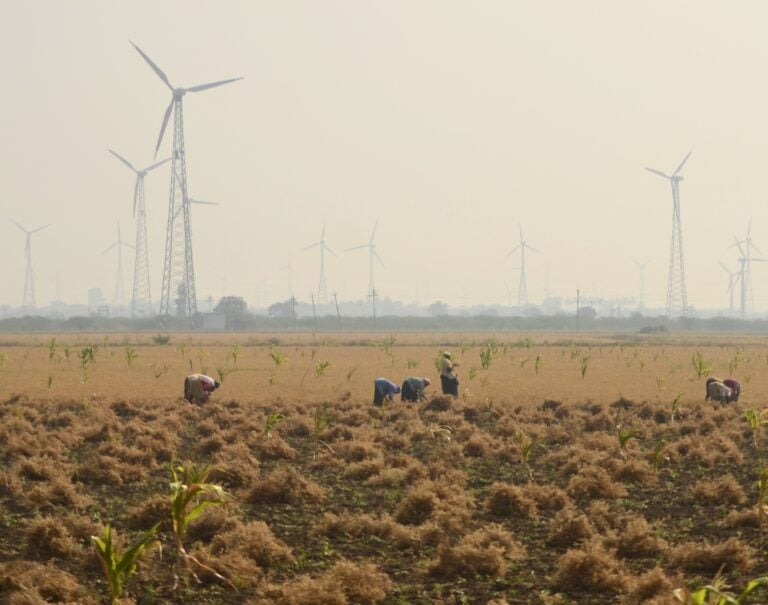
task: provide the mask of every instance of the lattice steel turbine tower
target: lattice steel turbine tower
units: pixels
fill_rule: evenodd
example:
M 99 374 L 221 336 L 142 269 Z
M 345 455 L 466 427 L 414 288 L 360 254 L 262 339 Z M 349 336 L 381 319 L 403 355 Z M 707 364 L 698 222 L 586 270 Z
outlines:
M 349 251 L 366 248 L 369 250 L 369 284 L 366 296 L 370 297 L 375 290 L 374 277 L 374 260 L 378 260 L 379 264 L 384 268 L 384 264 L 376 251 L 375 239 L 378 223 L 378 219 L 377 219 L 373 229 L 372 234 L 368 243 L 347 249 L 344 251 Z
M 28 230 L 17 222 L 12 219 L 10 219 L 13 224 L 26 233 L 25 253 L 26 265 L 25 281 L 22 302 L 22 309 L 34 309 L 36 306 L 35 297 L 34 274 L 31 257 L 31 236 L 49 226 L 48 224 L 33 230 Z
M 172 92 L 172 99 L 165 112 L 155 151 L 155 158 L 172 112 L 174 116 L 174 128 L 171 178 L 168 217 L 161 292 L 160 316 L 164 318 L 170 317 L 172 305 L 175 301 L 176 315 L 185 316 L 192 322 L 197 312 L 197 305 L 190 218 L 190 205 L 188 195 L 187 173 L 183 121 L 183 98 L 186 93 L 195 93 L 227 84 L 242 79 L 241 77 L 184 88 L 174 88 L 165 74 L 140 48 L 131 42 L 134 47 L 158 76 Z
M 679 174 L 692 152 L 690 151 L 676 169 L 671 176 L 652 168 L 645 169 L 668 180 L 671 186 L 673 201 L 672 237 L 671 246 L 666 307 L 666 313 L 668 318 L 677 313 L 682 316 L 687 316 L 690 311 L 688 306 L 684 264 L 680 205 L 679 182 L 684 179 Z
M 306 250 L 316 247 L 319 247 L 320 251 L 320 274 L 318 290 L 318 303 L 323 304 L 327 303 L 327 291 L 324 264 L 324 255 L 325 251 L 330 252 L 333 256 L 337 256 L 325 243 L 325 233 L 326 225 L 324 221 L 320 240 L 304 248 Z
M 522 308 L 528 305 L 527 289 L 526 270 L 525 255 L 526 249 L 537 252 L 538 250 L 529 245 L 524 239 L 521 224 L 519 224 L 520 239 L 520 243 L 512 249 L 512 250 L 507 256 L 507 258 L 511 256 L 519 249 L 521 254 L 521 263 L 520 278 L 518 292 L 518 307 Z
M 145 199 L 144 188 L 144 178 L 146 174 L 170 160 L 170 157 L 141 170 L 137 169 L 127 160 L 111 149 L 109 149 L 110 153 L 123 163 L 136 174 L 136 179 L 133 198 L 133 214 L 136 219 L 136 232 L 133 285 L 131 307 L 131 317 L 151 315 L 151 296 L 147 238 Z
M 115 242 L 102 252 L 102 256 L 117 246 L 117 272 L 114 299 L 114 304 L 117 306 L 125 306 L 125 299 L 122 266 L 122 248 L 126 246 L 131 249 L 135 248 L 124 240 L 122 240 L 119 221 L 117 225 L 118 238 Z

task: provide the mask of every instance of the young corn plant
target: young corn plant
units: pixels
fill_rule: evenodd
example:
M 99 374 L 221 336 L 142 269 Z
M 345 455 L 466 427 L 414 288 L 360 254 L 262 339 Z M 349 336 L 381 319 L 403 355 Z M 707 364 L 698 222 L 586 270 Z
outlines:
M 580 361 L 580 370 L 582 379 L 584 379 L 588 370 L 590 361 L 590 357 L 588 356 L 583 356 Z
M 349 368 L 346 374 L 346 378 L 347 382 L 351 382 L 352 379 L 354 375 L 358 368 L 357 366 L 352 366 L 354 367 Z
M 759 412 L 753 408 L 750 408 L 745 411 L 745 416 L 752 432 L 752 436 L 753 444 L 756 449 L 758 448 L 758 438 L 760 429 L 768 424 L 768 419 L 765 418 L 765 409 L 763 412 Z
M 98 349 L 98 345 L 87 345 L 80 350 L 79 355 L 81 374 L 81 381 L 83 384 L 88 383 L 90 366 L 95 363 L 96 353 Z
M 497 346 L 492 342 L 488 343 L 484 349 L 480 351 L 480 355 L 481 367 L 484 369 L 488 369 L 491 365 L 496 355 L 497 351 Z
M 668 459 L 664 454 L 665 448 L 668 442 L 663 438 L 661 438 L 656 441 L 651 457 L 651 464 L 654 471 L 659 472 L 662 462 Z
M 540 355 L 537 355 L 535 359 L 534 366 L 535 374 L 538 374 L 540 370 L 543 365 L 543 360 Z
M 676 599 L 684 605 L 743 605 L 747 603 L 751 593 L 760 587 L 768 585 L 768 575 L 750 580 L 742 591 L 737 595 L 728 591 L 729 587 L 722 575 L 723 567 L 722 565 L 710 584 L 692 591 L 685 589 L 675 589 L 673 593 Z
M 287 354 L 280 350 L 276 348 L 272 348 L 269 353 L 269 355 L 277 369 L 283 365 L 289 361 Z
M 231 582 L 213 569 L 205 565 L 187 551 L 184 544 L 190 524 L 202 514 L 207 508 L 222 505 L 227 501 L 227 494 L 220 485 L 208 482 L 212 469 L 210 465 L 200 466 L 190 464 L 171 466 L 172 481 L 170 485 L 170 492 L 172 531 L 174 536 L 179 561 L 183 563 L 188 572 L 199 582 L 195 569 L 200 569 L 212 574 L 218 579 L 228 584 L 237 590 Z
M 768 519 L 768 466 L 763 468 L 757 483 L 758 483 L 758 491 L 757 514 L 761 535 L 763 534 L 766 522 Z
M 700 378 L 705 375 L 710 373 L 712 369 L 710 365 L 699 352 L 695 352 L 692 356 L 691 362 L 693 366 L 696 373 L 697 378 Z
M 48 345 L 49 355 L 49 361 L 53 362 L 56 352 L 57 346 L 57 342 L 55 337 L 54 337 L 49 341 Z
M 138 353 L 133 348 L 126 346 L 125 349 L 125 356 L 128 367 L 131 368 L 134 360 L 138 357 Z
M 329 361 L 319 361 L 315 364 L 314 371 L 314 376 L 316 380 L 321 377 L 329 366 L 331 365 Z
M 121 553 L 116 549 L 112 539 L 112 530 L 108 524 L 102 537 L 90 536 L 106 577 L 110 594 L 110 603 L 113 605 L 117 604 L 124 593 L 126 583 L 135 572 L 137 564 L 142 557 L 153 547 L 160 547 L 160 542 L 155 536 L 161 523 L 157 523 L 140 537 L 129 549 Z
M 679 393 L 674 399 L 671 406 L 670 424 L 674 424 L 675 420 L 679 417 L 682 412 L 682 402 L 683 393 Z
M 232 358 L 234 365 L 237 366 L 239 358 L 243 355 L 243 350 L 241 346 L 236 342 L 232 347 L 230 354 Z
M 513 438 L 514 442 L 518 450 L 521 460 L 526 468 L 530 479 L 533 480 L 533 471 L 530 465 L 530 458 L 533 451 L 539 443 L 538 438 L 530 436 L 520 429 L 514 431 Z
M 329 451 L 335 455 L 335 451 L 333 449 L 327 442 L 323 441 L 320 437 L 323 432 L 329 425 L 330 421 L 330 417 L 324 405 L 320 405 L 315 410 L 313 417 L 314 424 L 313 428 L 313 432 L 315 440 L 315 451 L 312 456 L 315 457 L 317 452 L 317 445 L 324 445 Z
M 732 376 L 734 374 L 743 360 L 740 356 L 737 350 L 730 358 L 729 356 L 728 363 L 729 372 Z
M 227 376 L 235 371 L 235 368 L 230 368 L 226 366 L 216 366 L 216 370 L 219 377 L 219 382 L 222 383 L 224 382 Z
M 616 432 L 619 444 L 620 453 L 622 457 L 626 457 L 626 449 L 629 441 L 633 438 L 637 437 L 639 431 L 635 429 L 630 429 L 624 428 L 619 423 L 616 427 Z
M 264 433 L 266 438 L 271 438 L 274 430 L 279 422 L 284 419 L 284 415 L 278 412 L 272 412 L 267 416 Z

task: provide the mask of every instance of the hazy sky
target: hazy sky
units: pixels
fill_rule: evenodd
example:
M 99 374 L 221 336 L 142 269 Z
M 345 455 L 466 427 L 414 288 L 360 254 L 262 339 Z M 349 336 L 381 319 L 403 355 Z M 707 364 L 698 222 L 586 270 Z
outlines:
M 181 87 L 244 75 L 241 82 L 184 97 L 189 194 L 221 205 L 192 208 L 198 297 L 238 294 L 257 305 L 288 298 L 288 256 L 293 257 L 295 294 L 305 300 L 318 285 L 319 256 L 301 249 L 317 240 L 326 219 L 326 242 L 339 255 L 326 257 L 327 284 L 343 299 L 362 298 L 368 287 L 368 253 L 342 250 L 366 243 L 378 216 L 377 246 L 386 267 L 377 269 L 376 284 L 383 297 L 456 304 L 507 301 L 506 283 L 516 299 L 520 257 L 504 258 L 518 242 L 518 222 L 532 247 L 527 264 L 529 300 L 540 302 L 548 285 L 550 295 L 637 296 L 639 275 L 633 260 L 646 261 L 646 305 L 665 305 L 672 211 L 669 183 L 643 170 L 648 165 L 670 173 L 692 148 L 681 186 L 683 236 L 689 303 L 699 308 L 727 306 L 727 276 L 718 261 L 737 269 L 733 235 L 743 237 L 751 216 L 753 241 L 768 256 L 768 36 L 768 3 L 739 1 L 388 1 L 162 2 L 44 1 L 4 2 L 0 8 L 0 175 L 0 257 L 4 259 L 0 304 L 21 304 L 24 275 L 24 235 L 7 218 L 29 227 L 52 223 L 32 240 L 38 306 L 52 300 L 56 273 L 65 302 L 85 302 L 87 288 L 100 285 L 109 300 L 114 292 L 116 256 L 100 254 L 116 239 L 117 221 L 130 241 L 136 236 L 131 210 L 134 175 L 106 151 L 110 146 L 137 165 L 149 165 L 170 92 L 129 44 L 132 39 Z M 146 180 L 153 300 L 159 300 L 170 172 L 163 166 Z M 768 310 L 768 263 L 754 263 L 755 308 Z M 125 261 L 125 291 L 130 294 L 133 261 Z M 167 133 L 158 158 L 170 154 L 172 132 Z

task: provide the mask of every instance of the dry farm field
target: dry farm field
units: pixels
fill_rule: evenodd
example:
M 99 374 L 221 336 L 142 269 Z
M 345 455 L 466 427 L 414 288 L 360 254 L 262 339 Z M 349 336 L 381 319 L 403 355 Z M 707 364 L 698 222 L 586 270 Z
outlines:
M 668 604 L 697 601 L 696 590 L 713 581 L 736 597 L 753 580 L 768 575 L 765 531 L 768 427 L 768 340 L 762 337 L 702 335 L 674 336 L 527 334 L 341 334 L 1 335 L 0 351 L 0 604 L 108 603 L 183 603 L 296 605 L 574 603 Z M 432 378 L 425 403 L 371 405 L 374 378 L 381 375 L 399 383 L 409 375 Z M 205 372 L 223 383 L 203 407 L 181 401 L 183 378 L 192 371 Z M 435 359 L 446 348 L 459 363 L 460 397 L 456 401 L 440 396 Z M 743 385 L 742 399 L 724 406 L 704 400 L 706 377 L 736 377 Z M 737 603 L 767 603 L 768 591 L 759 585 Z

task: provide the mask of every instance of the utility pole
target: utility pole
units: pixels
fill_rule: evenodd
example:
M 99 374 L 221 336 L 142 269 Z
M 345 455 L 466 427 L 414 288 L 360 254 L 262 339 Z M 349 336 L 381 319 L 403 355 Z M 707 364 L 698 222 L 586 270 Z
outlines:
M 341 317 L 339 307 L 337 295 L 338 294 L 334 291 L 333 293 L 335 304 L 337 316 L 338 330 L 341 331 L 342 329 Z
M 315 303 L 314 295 L 315 294 L 311 293 L 312 309 L 313 309 L 314 327 L 316 333 L 318 331 L 317 320 L 316 310 Z
M 581 290 L 577 289 L 576 298 L 576 328 L 577 334 L 580 330 L 580 291 Z

